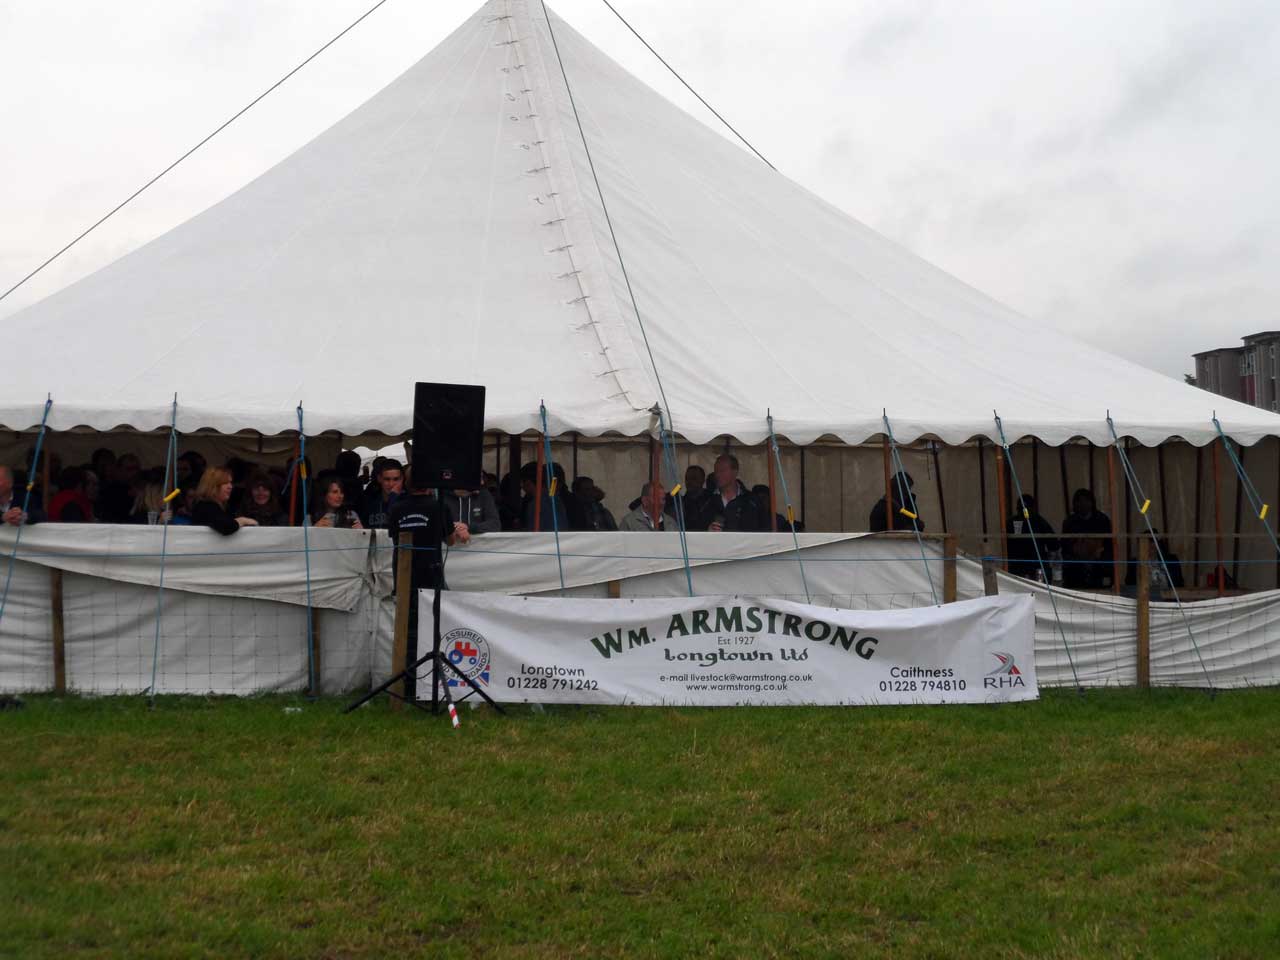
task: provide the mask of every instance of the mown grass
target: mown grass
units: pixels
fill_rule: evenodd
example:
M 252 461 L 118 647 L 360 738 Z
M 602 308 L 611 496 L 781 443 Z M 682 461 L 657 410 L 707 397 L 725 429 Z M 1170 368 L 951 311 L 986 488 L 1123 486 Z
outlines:
M 0 714 L 0 953 L 6 956 L 211 956 L 818 957 L 1272 957 L 1280 954 L 1280 690 L 1205 695 L 1192 692 L 1049 694 L 1039 703 L 993 707 L 814 709 L 567 709 L 502 716 L 465 710 L 458 735 L 442 719 L 375 706 L 342 717 L 340 701 L 171 699 L 149 712 L 140 699 L 29 699 L 27 709 Z

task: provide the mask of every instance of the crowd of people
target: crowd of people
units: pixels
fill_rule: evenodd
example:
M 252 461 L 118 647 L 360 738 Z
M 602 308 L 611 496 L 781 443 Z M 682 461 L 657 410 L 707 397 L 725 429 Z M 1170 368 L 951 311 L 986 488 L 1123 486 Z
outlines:
M 11 525 L 44 522 L 202 525 L 229 536 L 246 526 L 288 526 L 302 523 L 304 503 L 313 526 L 361 529 L 389 528 L 396 503 L 406 497 L 408 469 L 397 460 L 379 457 L 365 468 L 356 452 L 343 451 L 332 466 L 313 475 L 310 469 L 266 467 L 233 457 L 223 466 L 209 466 L 201 454 L 189 450 L 176 459 L 176 477 L 168 480 L 163 467 L 143 468 L 137 455 L 101 448 L 87 464 L 54 468 L 52 490 L 34 490 L 24 512 L 26 473 L 0 463 L 0 522 Z M 620 520 L 605 505 L 605 493 L 590 476 L 578 475 L 570 485 L 559 462 L 551 464 L 552 484 L 532 461 L 501 478 L 486 472 L 481 488 L 442 491 L 441 502 L 457 534 L 464 537 L 499 531 L 604 531 L 645 532 L 669 530 L 751 532 L 792 529 L 787 518 L 776 512 L 768 485 L 746 486 L 736 456 L 726 452 L 716 458 L 710 472 L 691 464 L 673 492 L 656 479 L 643 483 Z M 1093 590 L 1111 585 L 1113 566 L 1110 517 L 1098 510 L 1091 490 L 1076 490 L 1060 533 L 1039 513 L 1034 497 L 1024 496 L 1007 523 L 1009 572 L 1031 579 L 1042 579 L 1045 568 L 1060 569 L 1063 586 Z M 877 500 L 868 517 L 868 530 L 926 530 L 913 494 L 914 478 L 902 471 L 890 479 L 890 497 Z M 1161 541 L 1176 587 L 1181 585 L 1180 565 Z
M 195 524 L 229 535 L 246 526 L 284 526 L 301 524 L 304 500 L 314 526 L 362 529 L 388 527 L 392 508 L 405 494 L 409 469 L 395 459 L 378 457 L 366 468 L 354 451 L 341 452 L 332 466 L 312 476 L 303 498 L 301 479 L 312 471 L 266 467 L 233 457 L 222 466 L 210 466 L 201 454 L 189 450 L 176 459 L 176 476 L 168 479 L 164 467 L 143 468 L 137 455 L 101 448 L 84 464 L 65 467 L 53 463 L 51 491 L 34 490 L 23 513 L 26 473 L 0 464 L 0 520 L 9 524 L 46 522 L 140 524 Z M 770 488 L 764 484 L 749 488 L 739 477 L 739 461 L 727 452 L 716 459 L 710 476 L 701 466 L 689 465 L 681 484 L 670 493 L 659 480 L 644 483 L 619 521 L 605 504 L 605 493 L 590 476 L 580 475 L 569 485 L 561 464 L 552 462 L 550 483 L 533 461 L 500 479 L 486 472 L 481 488 L 445 490 L 440 497 L 452 520 L 474 534 L 505 531 L 661 531 L 682 525 L 696 531 L 764 531 L 790 528 L 786 517 L 773 514 Z
M 1092 491 L 1081 487 L 1074 492 L 1070 512 L 1063 522 L 1060 534 L 1056 533 L 1051 523 L 1040 514 L 1034 496 L 1024 495 L 1015 514 L 1007 521 L 1009 571 L 1026 579 L 1043 580 L 1045 570 L 1059 568 L 1061 584 L 1072 589 L 1101 589 L 1113 586 L 1115 571 L 1111 518 L 1097 508 L 1096 499 Z M 1181 561 L 1171 550 L 1169 542 L 1157 532 L 1157 544 L 1164 563 L 1151 567 L 1150 573 L 1160 586 L 1184 587 L 1185 578 Z M 1131 560 L 1125 565 L 1125 584 L 1135 586 L 1139 573 L 1136 560 Z M 1167 583 L 1159 582 L 1160 578 L 1167 578 Z

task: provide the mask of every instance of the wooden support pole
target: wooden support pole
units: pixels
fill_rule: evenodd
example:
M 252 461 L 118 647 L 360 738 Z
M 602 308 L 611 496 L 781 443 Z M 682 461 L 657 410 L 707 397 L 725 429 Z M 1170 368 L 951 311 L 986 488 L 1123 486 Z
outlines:
M 771 442 L 766 440 L 766 451 L 769 492 L 770 530 L 775 533 L 778 529 L 777 522 L 777 502 L 776 498 L 777 478 L 777 472 Z
M 957 570 L 958 536 L 954 534 L 946 534 L 943 544 L 943 555 L 944 559 L 943 576 L 943 603 L 954 603 L 957 598 Z
M 993 454 L 995 458 L 995 468 L 999 517 L 1000 568 L 1007 571 L 1008 567 L 1007 559 L 1009 555 L 1007 528 L 1007 522 L 1011 512 L 1007 499 L 1004 455 L 1003 448 L 999 445 L 993 445 Z
M 617 580 L 610 580 L 607 582 L 609 598 L 616 599 L 621 598 L 621 581 Z
M 1150 593 L 1151 573 L 1150 566 L 1151 548 L 1150 537 L 1139 538 L 1138 551 L 1136 624 L 1137 644 L 1137 687 L 1144 689 L 1150 687 Z
M 54 567 L 50 570 L 51 582 L 51 626 L 54 679 L 54 693 L 63 696 L 66 692 L 66 672 L 63 585 L 63 571 Z
M 1067 457 L 1067 444 L 1065 443 L 1058 447 L 1063 503 L 1063 514 L 1064 518 L 1071 513 L 1071 492 L 1069 487 Z
M 652 506 L 650 512 L 650 516 L 655 532 L 659 528 L 664 507 L 664 500 L 655 496 L 657 486 L 660 481 L 660 469 L 661 455 L 658 445 L 658 440 L 651 435 L 649 438 L 650 476 Z
M 1193 586 L 1198 586 L 1201 578 L 1201 531 L 1202 513 L 1203 447 L 1196 447 L 1196 468 L 1194 490 L 1193 551 Z
M 1156 447 L 1158 479 L 1158 488 L 1161 512 L 1161 533 L 1167 537 L 1170 533 L 1165 465 L 1164 445 L 1162 444 Z
M 1127 471 L 1123 479 L 1123 493 L 1122 497 L 1125 507 L 1125 563 L 1133 557 L 1133 494 Z M 1125 454 L 1128 455 L 1129 449 L 1129 441 L 1126 437 L 1123 441 Z M 1136 466 L 1132 468 L 1136 471 Z
M 295 463 L 290 488 L 289 520 L 290 526 L 298 526 L 298 490 L 303 470 L 303 465 L 299 459 L 301 455 L 301 436 L 295 448 Z
M 1121 568 L 1118 546 L 1117 521 L 1117 512 L 1118 500 L 1115 468 L 1116 464 L 1116 459 L 1114 446 L 1107 446 L 1107 457 L 1109 508 L 1111 532 L 1112 564 L 1112 594 L 1120 594 L 1122 585 Z
M 1222 445 L 1221 439 L 1213 442 L 1212 449 L 1212 461 L 1216 548 L 1215 557 L 1215 571 L 1214 576 L 1216 583 L 1218 596 L 1223 597 L 1225 588 L 1224 581 L 1225 569 L 1223 563 L 1224 546 L 1223 541 L 1220 469 L 1220 452 Z
M 410 606 L 413 599 L 412 581 L 412 533 L 402 533 L 399 537 L 399 546 L 403 548 L 395 550 L 396 576 L 396 599 L 391 672 L 393 676 L 402 672 L 407 667 L 407 655 Z M 400 680 L 390 688 L 393 710 L 401 709 L 405 688 L 404 680 Z
M 946 504 L 940 466 L 940 459 L 937 440 L 931 441 L 932 455 L 940 514 L 941 529 L 943 533 L 949 532 Z
M 1040 504 L 1039 460 L 1039 441 L 1033 436 L 1030 441 L 1032 457 L 1032 495 L 1039 510 Z
M 802 525 L 805 524 L 806 497 L 806 470 L 805 447 L 800 445 L 799 449 L 800 471 L 800 521 Z M 1280 561 L 1277 565 L 1277 570 L 1280 571 Z
M 887 433 L 883 439 L 882 450 L 885 498 L 886 529 L 892 532 L 895 528 L 895 511 L 893 505 L 892 489 L 891 452 L 889 439 Z
M 984 539 L 984 549 L 989 549 L 985 542 L 989 532 L 987 505 L 986 474 L 984 447 L 984 440 L 980 436 L 977 440 L 979 482 L 980 486 L 980 504 L 982 531 Z
M 982 567 L 984 586 L 984 592 L 986 596 L 993 596 L 998 595 L 998 589 L 997 568 L 995 562 L 989 558 L 983 558 L 982 563 Z
M 542 436 L 539 432 L 537 439 L 537 466 L 535 482 L 534 519 L 534 532 L 541 532 L 541 522 L 542 498 L 544 487 L 544 476 L 546 468 L 544 446 Z
M 1235 502 L 1233 532 L 1232 557 L 1233 561 L 1232 578 L 1237 587 L 1240 583 L 1239 566 L 1240 560 L 1241 538 L 1242 502 L 1244 498 L 1242 474 L 1245 468 L 1246 447 L 1240 445 L 1238 451 L 1240 471 L 1237 475 L 1235 491 Z

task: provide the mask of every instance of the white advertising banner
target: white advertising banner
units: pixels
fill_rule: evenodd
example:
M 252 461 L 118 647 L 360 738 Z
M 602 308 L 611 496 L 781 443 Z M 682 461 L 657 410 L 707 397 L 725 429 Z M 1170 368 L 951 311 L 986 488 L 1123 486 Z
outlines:
M 609 600 L 544 598 L 447 591 L 442 594 L 441 621 L 442 649 L 453 663 L 495 700 L 506 702 L 641 705 L 802 705 L 964 703 L 1030 700 L 1038 697 L 1034 658 L 1034 603 L 1029 596 L 994 596 L 933 607 L 884 611 L 853 611 L 774 599 L 730 596 Z M 431 596 L 420 593 L 420 624 L 431 623 Z M 454 677 L 450 686 L 460 695 L 462 682 Z M 422 684 L 422 696 L 430 697 L 430 684 Z

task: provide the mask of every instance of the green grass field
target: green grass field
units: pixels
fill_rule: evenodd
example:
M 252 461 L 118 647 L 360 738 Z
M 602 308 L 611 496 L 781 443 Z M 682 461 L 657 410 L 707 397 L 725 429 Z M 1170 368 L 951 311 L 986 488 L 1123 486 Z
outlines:
M 1040 703 L 986 707 L 811 709 L 564 709 L 504 716 L 464 710 L 460 734 L 441 719 L 376 705 L 343 717 L 340 701 L 168 699 L 149 712 L 141 699 L 30 699 L 24 709 L 0 715 L 0 956 L 126 956 L 897 957 L 1277 957 L 1280 949 L 1280 690 L 1206 694 L 1190 692 L 1049 693 Z

